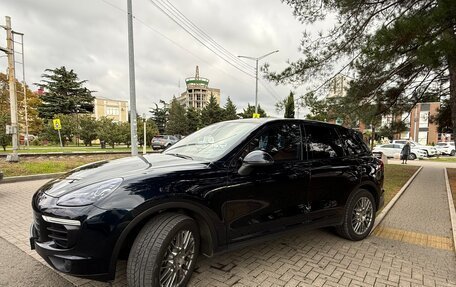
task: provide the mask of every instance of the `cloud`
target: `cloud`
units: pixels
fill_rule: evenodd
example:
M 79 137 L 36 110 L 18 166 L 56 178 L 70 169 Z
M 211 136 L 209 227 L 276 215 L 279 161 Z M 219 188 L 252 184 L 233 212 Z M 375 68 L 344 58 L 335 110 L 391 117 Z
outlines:
M 127 28 L 126 13 L 112 6 L 126 10 L 125 0 L 16 0 L 1 2 L 0 11 L 11 17 L 13 29 L 25 34 L 25 50 L 27 83 L 39 82 L 44 69 L 64 66 L 74 70 L 80 78 L 88 80 L 88 88 L 97 91 L 95 95 L 126 100 L 129 98 Z M 137 100 L 138 112 L 142 114 L 161 99 L 168 100 L 184 91 L 184 79 L 193 76 L 196 64 L 200 66 L 200 76 L 210 78 L 210 85 L 221 89 L 223 105 L 229 95 L 241 111 L 248 103 L 254 104 L 255 79 L 242 73 L 215 55 L 189 35 L 153 5 L 150 0 L 133 1 L 133 11 L 137 18 L 134 23 L 135 63 Z M 286 61 L 299 58 L 298 48 L 303 27 L 292 15 L 291 9 L 280 1 L 242 0 L 223 1 L 213 0 L 202 1 L 192 0 L 178 0 L 170 2 L 222 46 L 235 55 L 259 56 L 277 49 L 281 51 L 260 62 L 268 61 L 274 71 L 286 67 Z M 259 88 L 259 103 L 269 114 L 276 115 L 274 106 L 278 97 L 285 98 L 291 88 L 270 84 L 275 93 L 269 93 L 260 83 Z M 6 60 L 0 57 L 0 65 L 6 70 Z M 3 36 L 0 40 L 0 47 L 5 45 Z M 254 62 L 245 60 L 246 64 L 254 66 Z M 253 68 L 248 71 L 253 74 Z M 155 31 L 162 33 L 166 38 Z

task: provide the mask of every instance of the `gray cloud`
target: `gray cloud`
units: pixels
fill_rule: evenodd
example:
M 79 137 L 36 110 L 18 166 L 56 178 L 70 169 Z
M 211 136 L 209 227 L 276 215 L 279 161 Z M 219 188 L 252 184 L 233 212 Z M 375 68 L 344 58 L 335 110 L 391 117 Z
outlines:
M 88 87 L 98 92 L 94 95 L 129 100 L 127 34 L 127 21 L 125 13 L 107 4 L 101 0 L 81 0 L 77 1 L 65 0 L 12 0 L 0 3 L 0 12 L 12 17 L 13 29 L 25 34 L 25 48 L 27 83 L 40 82 L 40 77 L 46 68 L 55 68 L 63 65 L 76 71 L 81 79 L 88 79 Z M 168 100 L 184 91 L 184 78 L 193 76 L 196 64 L 200 66 L 200 75 L 210 79 L 211 86 L 221 88 L 223 105 L 228 96 L 233 100 L 240 110 L 249 103 L 254 104 L 254 79 L 240 72 L 219 58 L 195 40 L 161 12 L 148 0 L 135 0 L 133 4 L 134 14 L 140 21 L 134 21 L 137 98 L 138 112 L 143 113 L 161 99 Z M 246 0 L 218 1 L 176 0 L 171 2 L 191 20 L 220 44 L 235 55 L 259 56 L 278 48 L 280 52 L 265 59 L 274 71 L 286 67 L 286 61 L 299 58 L 298 48 L 303 27 L 292 15 L 291 9 L 280 1 Z M 277 100 L 276 96 L 270 94 L 263 86 L 259 85 L 259 103 L 269 114 L 276 115 L 274 105 Z M 291 88 L 269 84 L 282 99 L 286 96 Z M 126 10 L 125 0 L 107 0 L 105 1 Z M 150 27 L 159 31 L 186 49 L 179 47 L 153 31 Z M 0 58 L 0 69 L 6 71 L 6 58 Z M 0 47 L 5 45 L 4 34 L 0 34 Z M 253 66 L 255 62 L 246 60 L 246 63 Z M 181 89 L 177 88 L 180 80 Z

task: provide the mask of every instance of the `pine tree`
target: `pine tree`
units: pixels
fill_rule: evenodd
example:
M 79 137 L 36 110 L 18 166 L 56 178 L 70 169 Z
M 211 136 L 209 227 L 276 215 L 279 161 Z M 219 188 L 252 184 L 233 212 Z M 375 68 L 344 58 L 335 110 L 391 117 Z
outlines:
M 219 105 L 216 100 L 214 96 L 211 94 L 208 104 L 201 110 L 201 121 L 203 126 L 206 126 L 223 120 L 223 110 Z
M 167 134 L 176 135 L 186 135 L 188 130 L 186 113 L 185 108 L 175 99 L 177 98 L 173 98 L 169 110 L 168 120 L 166 128 L 166 132 Z
M 456 0 L 394 1 L 362 1 L 340 0 L 317 1 L 283 0 L 292 7 L 294 15 L 304 24 L 311 24 L 315 26 L 330 18 L 337 21 L 333 27 L 326 31 L 318 30 L 305 33 L 300 49 L 304 55 L 302 59 L 292 63 L 281 72 L 268 72 L 268 66 L 264 67 L 269 79 L 282 83 L 297 84 L 311 80 L 317 85 L 311 92 L 316 92 L 319 99 L 327 95 L 321 87 L 329 83 L 335 75 L 350 71 L 354 77 L 344 101 L 340 105 L 345 115 L 356 113 L 362 118 L 375 122 L 380 115 L 410 111 L 417 102 L 423 101 L 426 94 L 437 92 L 442 96 L 449 96 L 452 109 L 452 120 L 453 132 L 456 133 L 456 81 Z
M 198 130 L 201 126 L 201 121 L 200 112 L 195 109 L 192 106 L 187 109 L 186 114 L 187 121 L 188 127 L 188 131 L 187 129 L 188 134 L 192 133 Z
M 294 118 L 295 116 L 294 96 L 294 93 L 290 91 L 290 93 L 285 103 L 285 109 L 284 118 Z
M 243 109 L 243 112 L 238 114 L 241 118 L 252 118 L 254 113 L 255 113 L 255 106 L 248 103 L 248 104 L 247 108 Z M 260 105 L 258 105 L 258 114 L 260 114 L 260 118 L 267 117 L 267 116 L 266 112 L 262 109 Z
M 229 96 L 227 99 L 227 101 L 224 107 L 224 120 L 232 120 L 239 119 L 239 117 L 237 114 L 237 108 L 231 100 Z
M 161 107 L 159 107 L 159 105 L 155 103 L 155 108 L 154 108 L 149 111 L 152 115 L 152 119 L 155 123 L 159 131 L 159 134 L 164 134 L 165 132 L 168 119 L 169 110 L 168 106 L 166 102 L 162 100 L 158 101 L 161 105 Z
M 76 73 L 72 70 L 67 70 L 65 66 L 53 69 L 46 69 L 44 75 L 43 73 L 41 83 L 36 84 L 45 90 L 44 94 L 40 96 L 42 102 L 38 109 L 39 117 L 46 119 L 52 119 L 56 114 L 93 113 L 94 105 L 93 103 L 94 99 L 90 90 L 83 86 L 87 82 L 86 80 L 80 81 Z

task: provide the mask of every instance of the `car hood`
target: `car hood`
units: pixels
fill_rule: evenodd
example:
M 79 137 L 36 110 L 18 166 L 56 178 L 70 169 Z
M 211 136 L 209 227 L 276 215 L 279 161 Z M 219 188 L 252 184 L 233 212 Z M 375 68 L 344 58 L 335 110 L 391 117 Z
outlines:
M 210 162 L 192 160 L 164 154 L 152 154 L 144 156 L 135 156 L 113 160 L 109 160 L 101 161 L 81 166 L 67 173 L 61 177 L 51 181 L 41 187 L 39 191 L 43 192 L 53 197 L 58 197 L 82 187 L 95 183 L 115 178 L 122 178 L 126 180 L 133 177 L 143 176 L 160 170 L 160 172 L 172 172 L 177 170 L 205 168 Z

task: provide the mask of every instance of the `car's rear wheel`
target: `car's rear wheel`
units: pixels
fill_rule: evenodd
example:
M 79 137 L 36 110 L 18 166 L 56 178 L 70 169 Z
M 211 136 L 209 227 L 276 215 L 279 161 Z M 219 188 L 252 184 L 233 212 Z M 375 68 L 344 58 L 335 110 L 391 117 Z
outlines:
M 410 160 L 414 160 L 418 157 L 413 153 L 410 154 L 408 159 Z
M 358 189 L 350 195 L 345 208 L 343 223 L 342 225 L 336 226 L 336 230 L 340 236 L 353 241 L 361 240 L 367 237 L 372 229 L 375 221 L 376 208 L 375 201 L 372 194 L 368 191 L 364 189 Z
M 199 251 L 199 243 L 200 239 L 197 225 L 193 219 L 185 215 L 170 213 L 157 216 L 145 225 L 138 235 L 131 249 L 127 265 L 127 280 L 129 286 L 149 287 L 168 286 L 186 286 L 190 278 L 194 268 Z
M 456 152 L 455 150 L 451 150 L 450 154 L 451 156 L 455 156 Z

